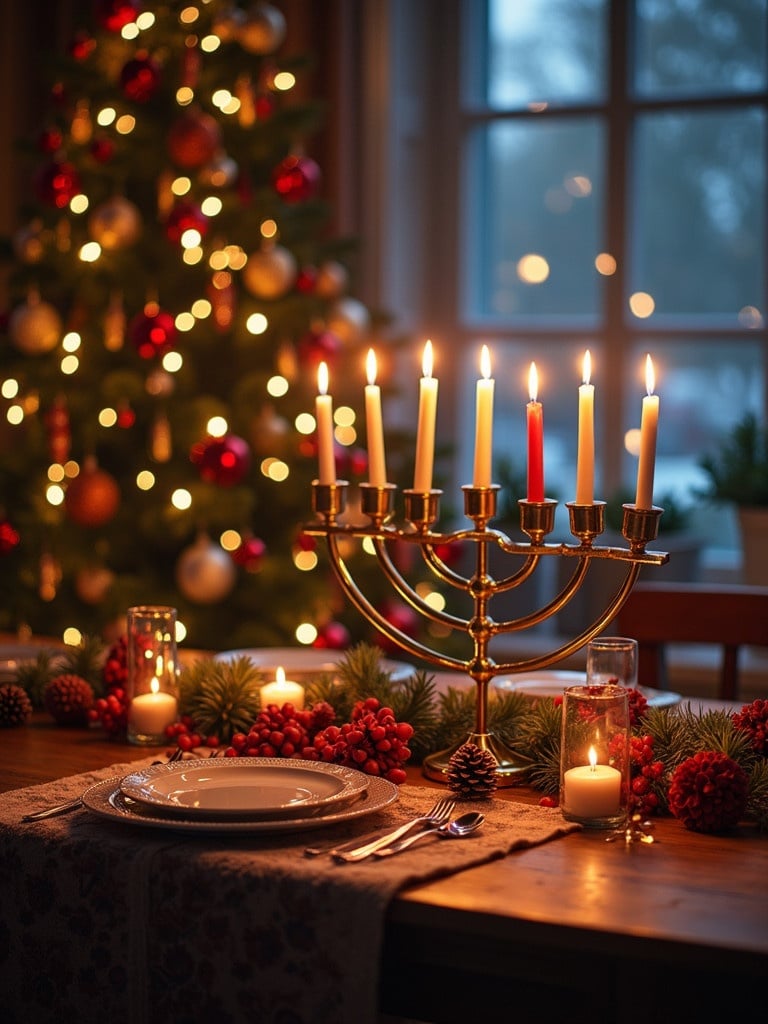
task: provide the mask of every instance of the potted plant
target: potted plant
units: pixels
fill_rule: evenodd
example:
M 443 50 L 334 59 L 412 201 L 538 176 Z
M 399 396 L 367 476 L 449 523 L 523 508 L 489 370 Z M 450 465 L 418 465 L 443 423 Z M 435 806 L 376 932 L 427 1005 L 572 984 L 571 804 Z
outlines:
M 718 503 L 733 504 L 736 509 L 742 545 L 744 581 L 749 584 L 768 585 L 768 427 L 759 423 L 755 414 L 750 412 L 745 415 L 723 439 L 718 452 L 705 454 L 698 463 L 708 478 L 709 486 L 701 492 L 701 496 Z

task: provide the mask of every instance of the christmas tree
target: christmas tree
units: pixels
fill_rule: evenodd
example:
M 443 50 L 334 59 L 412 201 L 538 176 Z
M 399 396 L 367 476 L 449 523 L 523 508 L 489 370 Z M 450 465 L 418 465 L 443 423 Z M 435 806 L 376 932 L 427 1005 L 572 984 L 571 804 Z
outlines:
M 298 625 L 315 624 L 321 645 L 338 646 L 371 632 L 329 586 L 329 569 L 302 528 L 311 515 L 311 481 L 317 474 L 313 395 L 320 361 L 329 366 L 335 405 L 361 406 L 365 354 L 379 322 L 354 295 L 349 240 L 330 237 L 320 167 L 308 153 L 308 141 L 322 123 L 319 104 L 294 100 L 294 84 L 308 67 L 304 58 L 281 56 L 287 26 L 279 8 L 261 2 L 245 7 L 224 1 L 141 4 L 136 0 L 101 0 L 94 19 L 56 60 L 46 119 L 25 147 L 31 193 L 12 243 L 11 302 L 0 347 L 3 423 L 0 439 L 0 558 L 6 582 L 0 598 L 0 629 L 58 634 L 71 625 L 87 633 L 117 631 L 128 606 L 144 603 L 175 605 L 192 647 L 221 648 L 293 643 Z M 362 428 L 350 424 L 338 460 L 338 475 L 356 481 L 367 472 Z

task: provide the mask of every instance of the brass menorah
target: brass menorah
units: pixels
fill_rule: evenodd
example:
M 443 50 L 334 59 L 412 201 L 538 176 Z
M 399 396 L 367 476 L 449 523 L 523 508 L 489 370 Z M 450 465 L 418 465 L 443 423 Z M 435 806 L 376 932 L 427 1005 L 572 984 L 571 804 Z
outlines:
M 343 591 L 365 618 L 402 650 L 442 668 L 466 672 L 477 685 L 475 729 L 451 749 L 428 755 L 422 769 L 427 778 L 445 782 L 451 755 L 463 743 L 472 742 L 495 756 L 499 785 L 514 785 L 530 763 L 520 754 L 513 751 L 488 729 L 488 687 L 494 676 L 541 669 L 558 662 L 585 645 L 608 625 L 625 602 L 643 565 L 662 565 L 669 559 L 666 552 L 647 551 L 645 546 L 656 538 L 663 508 L 642 509 L 632 504 L 623 505 L 622 533 L 629 547 L 596 546 L 595 541 L 604 530 L 605 501 L 584 505 L 567 502 L 571 532 L 578 544 L 544 542 L 554 527 L 556 500 L 519 501 L 521 529 L 530 541 L 518 542 L 488 525 L 496 514 L 499 486 L 464 486 L 464 513 L 474 528 L 438 533 L 431 529 L 438 520 L 441 490 L 403 490 L 407 526 L 399 527 L 391 523 L 396 485 L 360 484 L 361 512 L 369 522 L 359 525 L 339 522 L 346 509 L 348 481 L 338 480 L 331 484 L 313 482 L 313 509 L 318 520 L 306 527 L 308 533 L 326 538 L 331 564 Z M 535 627 L 561 610 L 578 592 L 594 559 L 609 559 L 626 563 L 626 575 L 615 593 L 606 601 L 603 613 L 578 635 L 545 654 L 514 661 L 496 662 L 489 654 L 489 644 L 494 637 Z M 464 660 L 437 652 L 395 626 L 367 599 L 356 583 L 340 551 L 339 541 L 343 536 L 371 540 L 379 566 L 396 593 L 419 614 L 447 628 L 467 633 L 472 642 L 472 655 Z M 487 613 L 492 597 L 517 587 L 534 574 L 542 556 L 574 558 L 576 568 L 558 594 L 541 608 L 517 618 L 497 622 Z M 459 617 L 446 610 L 434 608 L 421 597 L 394 564 L 387 545 L 394 540 L 418 545 L 426 564 L 437 579 L 471 596 L 474 613 L 468 618 Z M 442 545 L 475 544 L 475 563 L 473 575 L 464 577 L 450 567 L 437 551 Z M 495 580 L 488 572 L 491 544 L 522 561 L 514 572 Z

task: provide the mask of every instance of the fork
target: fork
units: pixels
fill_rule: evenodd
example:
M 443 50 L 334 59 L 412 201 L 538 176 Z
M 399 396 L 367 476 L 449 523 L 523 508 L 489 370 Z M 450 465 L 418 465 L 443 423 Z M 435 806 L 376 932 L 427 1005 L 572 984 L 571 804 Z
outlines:
M 360 845 L 359 840 L 354 844 L 347 844 L 329 851 L 332 857 L 337 860 L 347 862 L 354 862 L 362 860 L 401 837 L 415 827 L 429 825 L 437 826 L 449 820 L 457 802 L 451 798 L 441 798 L 435 804 L 425 815 L 410 820 L 393 831 L 378 836 Z
M 49 807 L 39 811 L 29 813 L 24 815 L 21 820 L 23 822 L 37 821 L 64 814 L 77 809 L 82 805 L 82 795 L 60 804 Z M 177 747 L 166 762 L 156 761 L 152 764 L 171 763 L 180 760 L 183 756 L 183 752 L 181 748 Z

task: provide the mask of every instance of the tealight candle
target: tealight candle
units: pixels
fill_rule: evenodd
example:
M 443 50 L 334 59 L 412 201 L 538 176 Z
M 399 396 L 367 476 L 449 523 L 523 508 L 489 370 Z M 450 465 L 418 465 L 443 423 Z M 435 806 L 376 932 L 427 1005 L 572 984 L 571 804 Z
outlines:
M 621 773 L 613 767 L 596 763 L 597 757 L 594 747 L 589 750 L 589 764 L 569 769 L 564 774 L 564 787 L 563 810 L 569 814 L 581 819 L 595 819 L 606 818 L 618 813 L 621 805 Z
M 283 667 L 277 667 L 275 680 L 264 685 L 260 692 L 261 705 L 263 709 L 272 703 L 280 707 L 286 703 L 292 704 L 297 711 L 304 708 L 304 688 L 298 682 L 286 679 Z
M 130 703 L 129 712 L 129 723 L 134 733 L 146 736 L 162 737 L 167 726 L 173 723 L 177 716 L 178 704 L 174 695 L 168 692 L 161 691 L 158 679 L 154 676 L 150 682 L 150 692 L 135 696 Z

